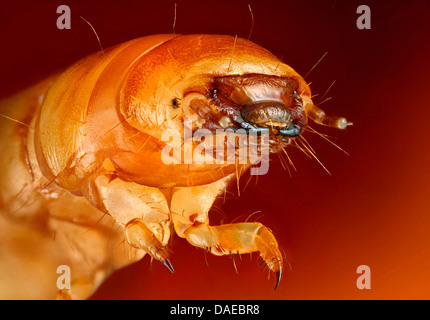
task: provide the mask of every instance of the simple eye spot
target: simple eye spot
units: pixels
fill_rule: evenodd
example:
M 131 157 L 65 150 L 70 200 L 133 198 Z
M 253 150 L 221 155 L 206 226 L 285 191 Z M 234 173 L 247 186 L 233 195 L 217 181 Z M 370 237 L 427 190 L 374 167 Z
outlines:
M 180 107 L 180 99 L 175 97 L 175 98 L 172 99 L 171 104 L 174 109 L 176 109 Z

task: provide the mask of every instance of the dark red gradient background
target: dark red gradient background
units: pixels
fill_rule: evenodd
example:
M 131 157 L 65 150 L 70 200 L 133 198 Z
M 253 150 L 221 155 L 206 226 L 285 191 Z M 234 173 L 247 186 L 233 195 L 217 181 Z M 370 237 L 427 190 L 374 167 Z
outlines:
M 94 295 L 93 299 L 430 299 L 430 156 L 429 148 L 430 90 L 430 3 L 426 1 L 253 1 L 71 1 L 10 1 L 0 0 L 0 96 L 4 97 L 99 48 L 94 34 L 80 16 L 90 21 L 97 31 L 104 48 L 136 37 L 159 33 L 172 33 L 175 2 L 177 6 L 176 33 L 186 34 L 199 33 L 226 34 L 248 37 L 251 27 L 251 17 L 247 6 L 251 4 L 255 20 L 251 40 L 273 52 L 303 75 L 327 52 L 327 56 L 306 78 L 315 94 L 322 95 L 335 79 L 335 84 L 328 94 L 333 98 L 321 105 L 329 114 L 346 116 L 355 125 L 343 131 L 315 126 L 319 131 L 336 137 L 336 142 L 348 152 L 349 157 L 311 132 L 305 135 L 317 152 L 318 157 L 331 172 L 331 177 L 317 163 L 296 150 L 289 151 L 298 170 L 289 177 L 275 155 L 268 174 L 252 181 L 239 198 L 217 204 L 225 214 L 212 213 L 213 221 L 244 221 L 250 213 L 260 209 L 265 216 L 257 219 L 273 230 L 291 265 L 285 273 L 278 290 L 273 293 L 274 277 L 267 281 L 267 273 L 257 267 L 257 256 L 236 259 L 238 275 L 229 257 L 207 256 L 208 267 L 202 250 L 190 246 L 186 241 L 174 236 L 171 261 L 177 272 L 172 275 L 159 263 L 154 262 L 151 271 L 148 258 L 115 273 Z M 56 29 L 56 7 L 61 4 L 69 4 L 72 12 L 72 30 Z M 372 15 L 372 30 L 358 30 L 356 26 L 356 8 L 361 4 L 370 5 Z M 368 265 L 371 269 L 371 290 L 358 290 L 356 286 L 358 265 Z M 247 180 L 245 176 L 241 181 L 242 190 Z

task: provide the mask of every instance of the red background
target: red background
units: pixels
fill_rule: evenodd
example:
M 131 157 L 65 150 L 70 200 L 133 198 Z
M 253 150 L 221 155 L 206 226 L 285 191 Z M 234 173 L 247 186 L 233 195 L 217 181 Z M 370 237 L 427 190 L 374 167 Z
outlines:
M 237 221 L 244 221 L 250 213 L 260 209 L 264 215 L 258 220 L 273 230 L 291 265 L 277 290 L 273 293 L 274 279 L 267 280 L 267 273 L 258 268 L 255 253 L 251 263 L 248 255 L 236 260 L 238 275 L 229 257 L 207 256 L 208 267 L 202 250 L 193 247 L 175 235 L 172 244 L 173 253 L 171 261 L 176 271 L 172 276 L 162 264 L 154 262 L 150 271 L 148 258 L 117 272 L 92 297 L 97 299 L 430 299 L 430 203 L 429 198 L 430 182 L 428 138 L 430 134 L 427 120 L 430 116 L 428 91 L 430 67 L 430 3 L 426 1 L 365 1 L 371 8 L 372 30 L 357 30 L 357 6 L 364 3 L 353 1 L 219 1 L 213 2 L 191 1 L 0 1 L 0 51 L 1 97 L 21 89 L 52 72 L 99 48 L 94 34 L 80 16 L 93 23 L 104 48 L 136 37 L 159 33 L 172 33 L 175 2 L 177 6 L 176 33 L 186 34 L 199 33 L 229 34 L 247 38 L 251 28 L 250 2 L 255 20 L 251 40 L 273 52 L 303 75 L 328 51 L 327 57 L 307 76 L 314 94 L 322 95 L 335 79 L 335 84 L 327 95 L 333 98 L 321 106 L 330 114 L 346 116 L 355 125 L 343 132 L 314 125 L 319 131 L 336 137 L 336 142 L 351 155 L 347 156 L 322 139 L 310 133 L 305 135 L 317 152 L 318 157 L 331 172 L 331 177 L 317 163 L 296 150 L 289 151 L 298 170 L 290 177 L 274 155 L 268 174 L 251 183 L 238 199 L 230 199 L 222 208 L 224 215 L 213 212 L 213 219 L 228 222 L 240 216 Z M 68 3 L 72 13 L 72 30 L 56 29 L 56 7 Z M 358 290 L 356 286 L 358 265 L 368 265 L 371 270 L 371 290 Z M 241 181 L 242 189 L 247 180 L 245 176 Z

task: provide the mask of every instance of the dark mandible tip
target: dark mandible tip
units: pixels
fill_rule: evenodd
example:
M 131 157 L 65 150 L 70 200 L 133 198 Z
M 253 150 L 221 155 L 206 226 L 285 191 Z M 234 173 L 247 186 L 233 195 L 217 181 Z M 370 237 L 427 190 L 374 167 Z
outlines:
M 285 129 L 280 129 L 278 133 L 284 136 L 294 137 L 298 136 L 301 132 L 301 128 L 300 126 L 296 124 L 290 123 L 289 127 Z

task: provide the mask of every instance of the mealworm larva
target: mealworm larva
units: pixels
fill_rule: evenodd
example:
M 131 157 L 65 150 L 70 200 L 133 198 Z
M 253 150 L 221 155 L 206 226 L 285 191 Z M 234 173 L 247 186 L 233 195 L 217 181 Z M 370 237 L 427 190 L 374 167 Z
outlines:
M 164 163 L 161 155 L 164 147 L 169 144 L 161 138 L 167 130 L 176 130 L 183 134 L 179 145 L 184 145 L 186 140 L 184 123 L 189 122 L 192 134 L 198 131 L 203 135 L 216 135 L 217 130 L 229 129 L 241 136 L 253 133 L 269 136 L 269 150 L 277 153 L 302 133 L 309 118 L 320 124 L 344 129 L 348 123 L 344 118 L 329 117 L 312 103 L 310 89 L 301 76 L 265 49 L 245 39 L 221 35 L 176 35 L 150 35 L 129 41 L 82 59 L 60 74 L 43 81 L 18 95 L 2 102 L 1 168 L 0 218 L 2 249 L 0 253 L 0 296 L 10 298 L 72 298 L 81 299 L 89 297 L 105 278 L 115 270 L 140 259 L 146 254 L 164 263 L 169 270 L 174 271 L 169 259 L 168 241 L 173 231 L 193 245 L 217 255 L 258 252 L 264 262 L 277 276 L 276 287 L 280 281 L 283 269 L 283 259 L 276 240 L 268 228 L 261 223 L 247 222 L 210 226 L 208 213 L 216 197 L 223 193 L 228 183 L 253 166 L 254 162 Z M 71 271 L 71 289 L 58 291 L 56 268 L 61 265 L 69 266 Z M 185 151 L 180 151 L 179 160 L 185 159 Z M 229 148 L 229 143 L 221 142 L 222 148 Z M 194 142 L 191 152 L 199 147 Z M 238 152 L 244 148 L 232 148 Z

